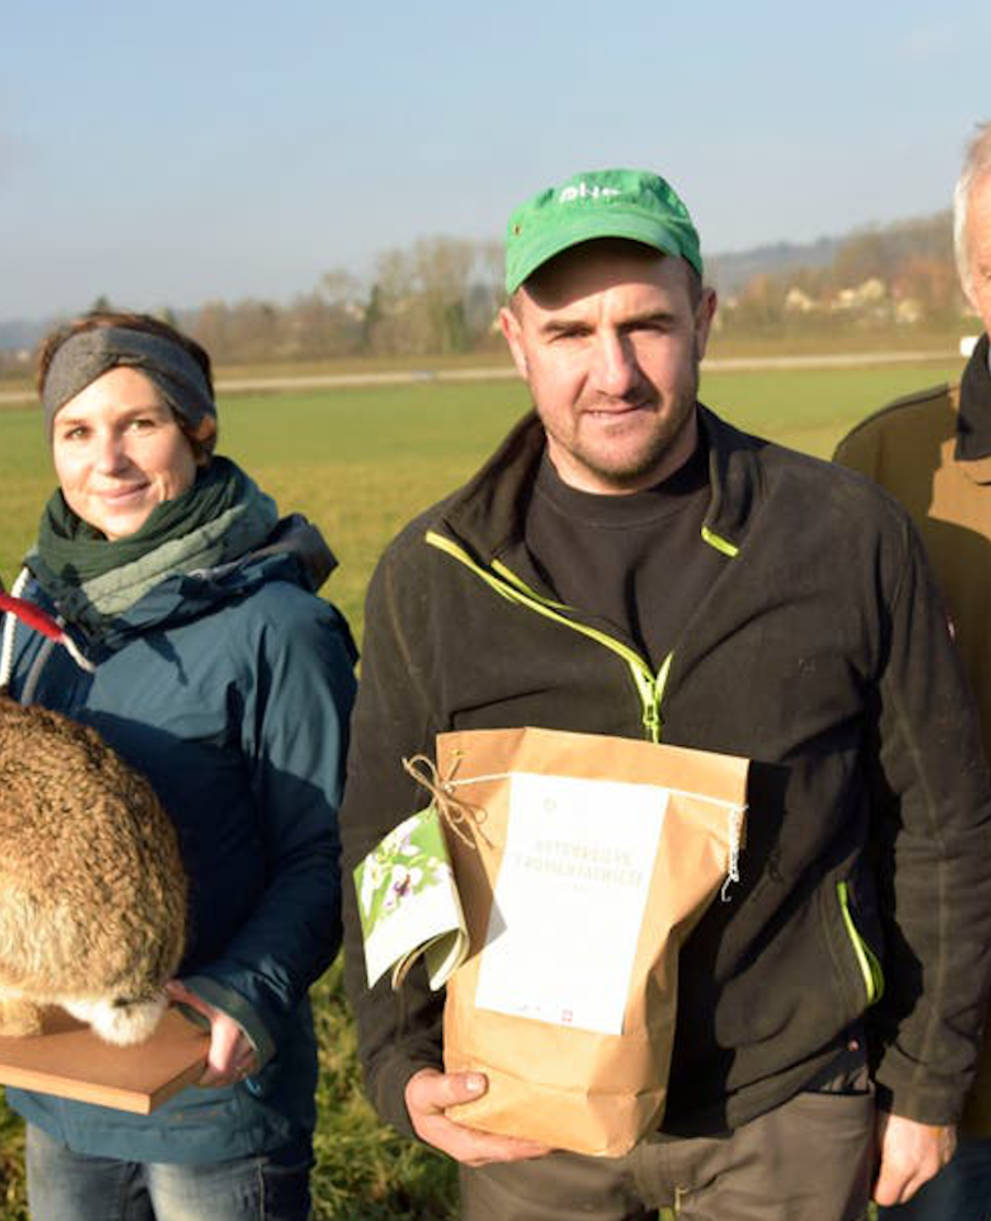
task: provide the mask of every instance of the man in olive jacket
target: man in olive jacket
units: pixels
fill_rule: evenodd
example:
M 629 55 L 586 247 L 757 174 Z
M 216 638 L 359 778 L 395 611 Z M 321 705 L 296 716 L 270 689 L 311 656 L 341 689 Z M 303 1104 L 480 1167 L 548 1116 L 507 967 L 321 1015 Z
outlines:
M 386 982 L 367 988 L 354 893 L 345 896 L 346 961 L 369 1092 L 383 1117 L 460 1161 L 463 1217 L 504 1221 L 645 1220 L 661 1205 L 699 1221 L 849 1221 L 864 1216 L 874 1168 L 875 1093 L 881 1166 L 874 1193 L 882 1203 L 906 1198 L 950 1156 L 954 1126 L 974 1067 L 991 937 L 991 800 L 971 702 L 920 544 L 905 514 L 866 479 L 742 433 L 697 402 L 698 372 L 715 306 L 689 213 L 668 184 L 652 173 L 618 170 L 582 174 L 529 200 L 509 220 L 504 334 L 536 405 L 473 480 L 409 525 L 384 553 L 368 593 L 364 659 L 341 822 L 346 872 L 423 801 L 400 760 L 433 749 L 438 731 L 528 725 L 651 740 L 750 757 L 749 832 L 737 887 L 707 912 L 682 950 L 668 1100 L 661 1127 L 622 1158 L 588 1158 L 477 1130 L 445 1113 L 488 1087 L 483 1074 L 443 1072 L 442 999 L 415 968 L 397 996 Z
M 991 329 L 991 122 L 981 126 L 970 145 L 955 193 L 954 213 L 956 248 L 962 286 L 985 328 L 957 385 L 936 387 L 903 398 L 860 424 L 839 444 L 835 459 L 874 478 L 903 504 L 918 527 L 948 607 L 956 641 L 979 705 L 985 750 L 991 758 L 991 448 L 991 370 L 988 333 Z M 927 1221 L 986 1221 L 991 1215 L 991 1041 L 987 1037 L 962 1122 L 963 1139 L 951 1165 L 910 1204 L 892 1211 L 892 1219 Z

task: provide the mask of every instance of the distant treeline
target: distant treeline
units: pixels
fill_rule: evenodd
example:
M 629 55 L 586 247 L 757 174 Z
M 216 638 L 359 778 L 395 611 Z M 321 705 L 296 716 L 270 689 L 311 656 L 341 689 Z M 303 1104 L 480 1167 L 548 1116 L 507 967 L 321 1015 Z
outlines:
M 502 260 L 500 244 L 440 236 L 418 240 L 410 249 L 392 249 L 378 257 L 372 285 L 363 285 L 348 270 L 337 268 L 324 274 L 313 291 L 281 306 L 251 299 L 230 304 L 216 300 L 180 320 L 220 364 L 265 360 L 301 360 L 362 356 L 422 356 L 430 354 L 467 352 L 485 347 L 493 341 L 492 327 L 502 298 Z
M 283 304 L 263 300 L 211 301 L 194 310 L 161 309 L 160 314 L 197 337 L 218 364 L 388 356 L 414 358 L 501 348 L 496 319 L 502 299 L 502 244 L 440 236 L 418 240 L 409 249 L 389 249 L 378 258 L 370 285 L 341 268 L 324 273 L 312 291 Z M 712 257 L 713 278 L 723 288 L 717 324 L 726 335 L 774 337 L 815 330 L 901 326 L 920 329 L 952 324 L 966 308 L 957 281 L 952 244 L 952 218 L 948 210 L 931 216 L 858 230 L 839 240 L 823 239 L 806 247 L 772 246 L 740 255 Z M 24 371 L 24 353 L 0 353 L 0 372 Z M 126 307 L 127 303 L 101 299 L 93 304 Z
M 959 286 L 953 247 L 952 214 L 947 210 L 934 215 L 855 231 L 834 245 L 831 259 L 810 265 L 798 262 L 753 273 L 736 293 L 724 295 L 720 321 L 725 332 L 743 336 L 830 328 L 835 331 L 889 327 L 930 328 L 951 324 L 969 310 Z

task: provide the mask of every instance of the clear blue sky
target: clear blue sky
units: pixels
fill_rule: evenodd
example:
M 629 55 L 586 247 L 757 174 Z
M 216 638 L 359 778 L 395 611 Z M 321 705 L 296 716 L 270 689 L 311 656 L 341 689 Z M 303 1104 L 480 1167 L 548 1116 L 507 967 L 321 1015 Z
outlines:
M 711 254 L 784 239 L 798 241 L 947 207 L 965 139 L 976 121 L 991 118 L 991 4 L 986 0 L 830 4 L 628 1 L 624 4 L 515 0 L 478 4 L 468 0 L 242 0 L 238 3 L 8 0 L 0 7 L 0 321 L 82 309 L 101 293 L 134 308 L 181 307 L 251 295 L 280 301 L 314 287 L 323 271 L 342 266 L 367 276 L 377 252 L 435 234 L 500 238 L 507 211 L 531 192 L 581 169 L 623 164 L 656 167 L 682 192 Z

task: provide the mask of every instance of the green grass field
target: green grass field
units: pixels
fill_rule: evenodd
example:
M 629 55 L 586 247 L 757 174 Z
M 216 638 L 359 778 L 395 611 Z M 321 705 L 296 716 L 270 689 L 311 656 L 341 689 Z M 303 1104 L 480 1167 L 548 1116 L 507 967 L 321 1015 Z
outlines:
M 343 609 L 360 637 L 364 590 L 377 557 L 387 540 L 407 519 L 468 477 L 528 404 L 525 389 L 516 383 L 494 382 L 237 396 L 221 401 L 221 451 L 240 461 L 285 511 L 302 511 L 320 526 L 342 564 L 323 591 Z M 398 1138 L 380 1126 L 361 1096 L 352 1029 L 340 988 L 339 962 L 314 990 L 322 1064 L 314 1194 L 317 1221 L 430 1221 L 453 1216 L 454 1179 L 446 1161 Z M 957 376 L 959 366 L 951 362 L 939 365 L 715 374 L 703 376 L 702 398 L 740 426 L 825 458 L 849 425 L 895 396 Z M 0 521 L 0 576 L 9 587 L 33 538 L 41 505 L 54 486 L 38 410 L 13 408 L 0 412 L 0 485 L 4 490 L 4 512 Z M 0 1219 L 14 1221 L 26 1218 L 21 1170 L 21 1131 L 16 1119 L 0 1106 Z

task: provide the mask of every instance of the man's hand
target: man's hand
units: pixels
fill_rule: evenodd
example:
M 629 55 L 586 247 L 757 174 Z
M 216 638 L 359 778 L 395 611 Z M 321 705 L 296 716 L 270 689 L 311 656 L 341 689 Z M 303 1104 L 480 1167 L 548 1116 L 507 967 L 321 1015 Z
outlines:
M 487 1079 L 480 1073 L 445 1074 L 436 1069 L 426 1068 L 418 1071 L 408 1081 L 405 1091 L 405 1102 L 415 1131 L 422 1140 L 462 1163 L 473 1166 L 493 1162 L 521 1160 L 541 1156 L 551 1151 L 549 1147 L 527 1140 L 491 1134 L 448 1120 L 444 1113 L 447 1107 L 477 1099 L 487 1090 Z
M 956 1127 L 927 1125 L 907 1118 L 879 1111 L 877 1115 L 877 1145 L 880 1157 L 880 1166 L 872 1196 L 878 1205 L 888 1206 L 907 1202 L 923 1184 L 933 1177 L 952 1157 L 956 1144 Z

